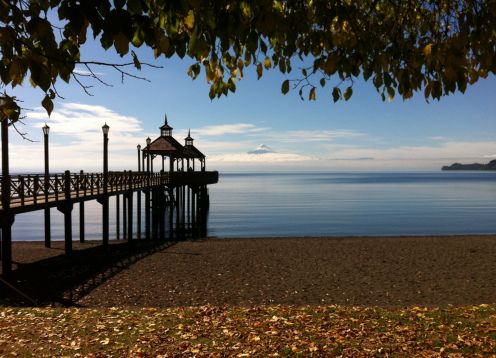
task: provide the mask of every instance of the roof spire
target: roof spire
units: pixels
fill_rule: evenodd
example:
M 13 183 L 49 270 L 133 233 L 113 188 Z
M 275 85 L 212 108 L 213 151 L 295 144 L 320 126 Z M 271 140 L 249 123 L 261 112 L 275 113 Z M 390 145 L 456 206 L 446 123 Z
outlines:
M 164 113 L 164 124 L 167 125 L 168 123 L 168 121 L 166 113 Z
M 190 137 L 190 129 L 188 129 L 188 137 Z

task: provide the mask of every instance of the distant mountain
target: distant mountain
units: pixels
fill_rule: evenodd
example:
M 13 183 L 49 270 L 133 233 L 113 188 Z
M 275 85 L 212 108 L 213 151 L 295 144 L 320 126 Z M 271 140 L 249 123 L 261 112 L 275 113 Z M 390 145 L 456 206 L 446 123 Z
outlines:
M 262 154 L 271 153 L 275 153 L 275 151 L 271 148 L 268 146 L 264 144 L 261 144 L 254 150 L 246 152 L 249 154 Z
M 455 163 L 449 166 L 444 166 L 443 165 L 442 170 L 495 170 L 496 172 L 496 160 L 492 160 L 487 164 L 474 163 L 470 164 L 465 164 Z

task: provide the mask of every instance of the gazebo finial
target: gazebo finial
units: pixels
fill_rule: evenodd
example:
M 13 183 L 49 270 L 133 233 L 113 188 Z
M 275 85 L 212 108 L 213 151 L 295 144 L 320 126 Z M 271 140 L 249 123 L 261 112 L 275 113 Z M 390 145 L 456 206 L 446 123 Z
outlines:
M 193 144 L 193 139 L 190 134 L 190 129 L 188 129 L 188 135 L 185 139 L 185 145 L 188 146 L 192 146 Z

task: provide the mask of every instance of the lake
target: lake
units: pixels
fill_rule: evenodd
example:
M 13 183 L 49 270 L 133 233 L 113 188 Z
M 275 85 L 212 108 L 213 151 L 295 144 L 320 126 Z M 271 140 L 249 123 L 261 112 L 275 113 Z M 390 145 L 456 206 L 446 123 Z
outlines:
M 436 235 L 455 234 L 496 234 L 496 172 L 450 172 L 400 172 L 302 173 L 221 173 L 218 184 L 209 186 L 210 204 L 208 227 L 209 236 L 224 237 L 322 236 Z M 43 240 L 43 211 L 17 215 L 13 228 L 13 240 Z M 86 239 L 101 239 L 101 206 L 94 201 L 86 203 Z M 63 216 L 52 208 L 52 238 L 60 241 L 63 237 Z M 110 237 L 115 236 L 115 200 L 110 200 Z M 78 205 L 74 205 L 73 213 L 74 237 L 78 239 Z

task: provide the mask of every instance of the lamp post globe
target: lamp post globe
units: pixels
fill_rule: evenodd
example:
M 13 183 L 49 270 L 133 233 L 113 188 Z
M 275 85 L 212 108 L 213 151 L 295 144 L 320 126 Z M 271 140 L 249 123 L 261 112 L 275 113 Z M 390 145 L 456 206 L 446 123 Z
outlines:
M 106 123 L 102 126 L 102 130 L 104 135 L 108 135 L 109 131 L 109 127 Z
M 45 136 L 48 136 L 50 128 L 45 122 L 45 126 L 42 127 L 43 132 Z

